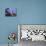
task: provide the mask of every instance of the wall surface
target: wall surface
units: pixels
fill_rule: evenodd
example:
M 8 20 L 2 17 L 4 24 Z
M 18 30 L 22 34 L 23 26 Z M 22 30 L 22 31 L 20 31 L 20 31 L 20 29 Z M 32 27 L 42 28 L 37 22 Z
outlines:
M 8 42 L 7 35 L 8 37 L 9 32 L 16 32 L 17 33 L 18 32 L 17 28 L 17 24 L 46 24 L 46 0 L 0 0 L 0 44 L 7 44 Z M 17 16 L 15 17 L 5 17 L 5 11 L 4 13 L 5 9 L 6 8 L 17 8 Z M 16 41 L 17 43 L 17 40 Z

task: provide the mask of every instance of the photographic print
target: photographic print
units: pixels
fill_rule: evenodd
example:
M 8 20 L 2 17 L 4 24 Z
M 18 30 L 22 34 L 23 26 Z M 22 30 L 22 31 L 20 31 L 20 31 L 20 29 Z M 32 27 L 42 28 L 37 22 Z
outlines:
M 16 8 L 6 8 L 5 11 L 5 16 L 16 16 Z

